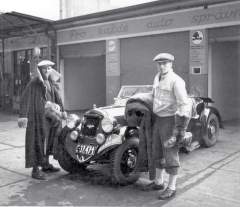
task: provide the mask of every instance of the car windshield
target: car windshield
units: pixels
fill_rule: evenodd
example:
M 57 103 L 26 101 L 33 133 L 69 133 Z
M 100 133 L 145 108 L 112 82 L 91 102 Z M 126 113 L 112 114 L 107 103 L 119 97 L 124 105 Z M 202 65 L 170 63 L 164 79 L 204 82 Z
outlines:
M 132 96 L 139 93 L 151 93 L 153 86 L 151 85 L 137 85 L 133 86 L 122 86 L 122 87 L 117 97 L 118 98 L 114 98 L 115 102 L 113 103 L 116 105 L 125 106 L 128 99 Z
M 134 95 L 140 93 L 151 93 L 152 90 L 152 86 L 148 85 L 143 85 L 141 86 L 122 86 L 121 90 L 119 94 L 118 98 L 123 98 L 121 99 L 128 98 L 129 98 Z

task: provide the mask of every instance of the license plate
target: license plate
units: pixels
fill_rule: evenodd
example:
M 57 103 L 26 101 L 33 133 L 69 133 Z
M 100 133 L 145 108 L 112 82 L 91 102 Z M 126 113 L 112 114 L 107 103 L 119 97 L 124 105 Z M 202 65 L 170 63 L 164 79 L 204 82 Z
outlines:
M 76 153 L 86 154 L 87 155 L 94 155 L 95 153 L 96 148 L 97 148 L 96 146 L 86 145 L 78 145 L 76 149 Z

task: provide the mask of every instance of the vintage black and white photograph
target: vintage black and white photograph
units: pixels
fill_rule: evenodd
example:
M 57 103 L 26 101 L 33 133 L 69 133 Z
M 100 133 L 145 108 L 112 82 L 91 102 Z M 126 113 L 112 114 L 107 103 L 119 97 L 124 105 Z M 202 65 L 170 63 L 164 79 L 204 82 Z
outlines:
M 240 177 L 240 8 L 240 0 L 0 0 L 0 206 L 89 206 L 184 207 L 239 207 Z

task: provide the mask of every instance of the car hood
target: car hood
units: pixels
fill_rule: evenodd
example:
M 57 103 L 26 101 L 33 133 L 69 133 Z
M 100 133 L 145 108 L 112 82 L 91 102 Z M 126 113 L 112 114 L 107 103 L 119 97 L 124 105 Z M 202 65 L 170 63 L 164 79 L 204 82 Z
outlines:
M 84 114 L 95 114 L 95 113 L 100 115 L 107 116 L 111 116 L 115 117 L 124 116 L 125 110 L 125 106 L 119 105 L 112 105 L 104 107 L 103 107 L 92 109 L 91 109 Z

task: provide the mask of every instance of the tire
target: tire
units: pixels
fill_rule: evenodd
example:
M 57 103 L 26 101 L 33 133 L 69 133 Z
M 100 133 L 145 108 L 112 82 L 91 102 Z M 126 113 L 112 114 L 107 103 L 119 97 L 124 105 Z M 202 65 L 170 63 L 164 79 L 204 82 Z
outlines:
M 84 165 L 79 163 L 69 155 L 69 154 L 60 143 L 59 147 L 58 160 L 60 166 L 66 171 L 70 173 L 75 173 L 80 172 L 86 169 L 87 165 Z
M 113 177 L 120 185 L 129 185 L 135 183 L 139 178 L 140 174 L 138 170 L 138 157 L 139 139 L 135 137 L 132 138 L 128 139 L 123 143 L 123 144 L 118 147 L 111 153 L 110 158 L 110 170 Z
M 216 115 L 212 113 L 208 118 L 206 128 L 207 126 L 206 134 L 203 136 L 202 141 L 202 145 L 205 147 L 211 147 L 215 145 L 218 139 L 219 133 L 219 121 Z

